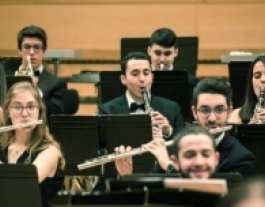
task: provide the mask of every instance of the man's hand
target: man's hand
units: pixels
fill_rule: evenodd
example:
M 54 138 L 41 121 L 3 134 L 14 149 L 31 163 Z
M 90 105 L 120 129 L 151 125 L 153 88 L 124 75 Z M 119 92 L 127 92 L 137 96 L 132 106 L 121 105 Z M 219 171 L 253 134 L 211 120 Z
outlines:
M 170 136 L 170 131 L 171 127 L 169 123 L 169 122 L 166 117 L 165 117 L 160 113 L 156 111 L 151 113 L 151 120 L 153 125 L 158 125 L 162 130 L 162 134 L 166 136 Z
M 144 148 L 156 157 L 157 161 L 158 161 L 161 168 L 165 170 L 166 170 L 169 162 L 171 161 L 167 151 L 166 144 L 165 140 L 163 139 L 155 139 L 153 140 L 147 144 L 143 145 Z
M 132 157 L 126 157 L 128 158 L 123 158 L 116 160 L 115 161 L 115 165 L 119 175 L 133 174 L 132 173 L 133 169 L 132 162 Z M 132 149 L 129 145 L 125 150 L 125 147 L 123 146 L 119 146 L 121 147 L 116 147 L 114 150 L 116 154 L 118 154 L 130 151 Z

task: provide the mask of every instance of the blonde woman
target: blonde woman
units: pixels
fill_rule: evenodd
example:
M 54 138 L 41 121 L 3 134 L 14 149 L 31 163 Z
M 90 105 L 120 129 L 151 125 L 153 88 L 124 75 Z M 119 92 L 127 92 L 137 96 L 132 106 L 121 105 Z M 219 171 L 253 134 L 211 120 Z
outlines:
M 54 183 L 54 179 L 58 167 L 64 168 L 65 161 L 59 146 L 50 134 L 47 127 L 46 114 L 46 110 L 44 105 L 42 102 L 37 88 L 30 83 L 26 82 L 19 82 L 12 86 L 6 95 L 3 107 L 3 125 L 14 125 L 32 121 L 43 120 L 43 124 L 24 128 L 17 129 L 12 131 L 3 132 L 2 136 L 0 139 L 0 161 L 4 163 L 19 163 L 32 164 L 36 166 L 42 197 L 42 203 L 43 207 L 47 207 L 50 206 L 49 202 L 53 189 Z

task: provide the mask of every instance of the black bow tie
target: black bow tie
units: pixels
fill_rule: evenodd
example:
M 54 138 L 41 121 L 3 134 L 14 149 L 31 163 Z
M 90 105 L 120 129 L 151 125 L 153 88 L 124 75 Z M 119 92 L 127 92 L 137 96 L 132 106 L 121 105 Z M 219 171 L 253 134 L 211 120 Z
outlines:
M 37 70 L 35 71 L 34 72 L 35 77 L 36 76 L 40 76 L 40 72 L 41 71 Z
M 137 110 L 138 109 L 143 109 L 141 110 L 145 111 L 145 104 L 144 103 L 142 104 L 138 104 L 134 102 L 132 104 L 131 102 L 130 108 L 130 112 L 133 112 Z

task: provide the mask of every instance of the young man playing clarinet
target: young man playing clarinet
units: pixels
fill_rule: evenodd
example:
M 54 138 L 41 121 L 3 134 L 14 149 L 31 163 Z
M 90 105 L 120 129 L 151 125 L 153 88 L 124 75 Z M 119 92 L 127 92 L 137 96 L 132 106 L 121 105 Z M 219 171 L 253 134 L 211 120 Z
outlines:
M 183 117 L 182 119 L 181 110 L 178 104 L 167 99 L 155 96 L 152 94 L 150 92 L 153 80 L 153 76 L 150 62 L 149 57 L 145 54 L 141 52 L 134 52 L 127 55 L 121 62 L 121 75 L 120 77 L 122 84 L 126 86 L 127 90 L 125 94 L 121 96 L 99 106 L 99 114 L 119 114 L 142 113 L 146 112 L 143 96 L 140 89 L 145 88 L 147 95 L 150 100 L 150 105 L 153 110 L 150 115 L 153 123 L 161 127 L 163 137 L 166 139 L 170 139 L 174 133 L 175 133 L 184 126 Z M 154 127 L 153 132 L 153 138 L 157 136 L 157 128 Z

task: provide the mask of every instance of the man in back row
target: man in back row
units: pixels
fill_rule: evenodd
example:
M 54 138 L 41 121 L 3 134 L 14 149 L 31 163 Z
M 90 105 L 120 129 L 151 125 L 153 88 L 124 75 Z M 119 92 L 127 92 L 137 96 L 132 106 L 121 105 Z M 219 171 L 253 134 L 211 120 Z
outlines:
M 178 150 L 174 147 L 170 147 L 167 152 L 164 140 L 153 140 L 144 147 L 157 158 L 158 164 L 153 167 L 152 172 L 156 173 L 171 172 L 169 171 L 180 170 L 185 174 L 193 171 L 193 169 L 197 169 L 199 174 L 209 174 L 210 167 L 206 162 L 210 155 L 204 148 L 203 141 L 198 142 L 198 136 L 189 137 L 190 140 L 184 139 L 179 140 Z M 229 86 L 221 80 L 213 79 L 204 79 L 199 82 L 194 91 L 192 111 L 194 117 L 203 128 L 210 130 L 225 126 L 232 110 L 231 103 L 231 90 Z M 251 175 L 255 166 L 255 156 L 247 149 L 235 138 L 224 132 L 214 135 L 216 148 L 219 155 L 219 163 L 216 168 L 216 172 L 221 173 L 228 173 L 237 172 L 246 177 Z M 116 164 L 119 174 L 128 174 L 132 173 L 132 162 L 131 158 L 125 158 L 127 159 L 117 161 Z M 125 151 L 125 148 L 122 146 L 114 150 L 118 153 Z M 187 141 L 186 144 L 182 142 Z M 199 160 L 201 162 L 194 162 Z
M 188 75 L 188 79 L 190 95 L 190 99 L 192 99 L 193 90 L 196 85 L 197 85 L 198 79 L 187 70 L 184 68 L 175 67 L 174 65 L 174 61 L 175 59 L 178 55 L 178 42 L 177 37 L 173 30 L 172 30 L 168 28 L 162 28 L 155 30 L 151 35 L 150 40 L 150 44 L 147 50 L 149 56 L 150 56 L 152 64 L 152 70 L 157 71 L 161 70 L 166 71 L 186 71 Z
M 19 68 L 10 67 L 9 65 L 5 65 L 4 71 L 6 75 L 15 75 L 15 72 L 20 68 L 27 68 L 31 64 L 34 74 L 35 75 L 31 75 L 32 82 L 39 90 L 42 95 L 42 99 L 44 102 L 47 109 L 47 118 L 52 114 L 61 114 L 68 113 L 64 109 L 64 96 L 67 90 L 67 85 L 66 81 L 55 76 L 46 70 L 43 64 L 43 60 L 47 47 L 47 36 L 45 30 L 40 27 L 36 26 L 27 26 L 22 29 L 18 32 L 17 39 L 18 52 L 22 60 Z M 27 57 L 29 56 L 30 64 Z

